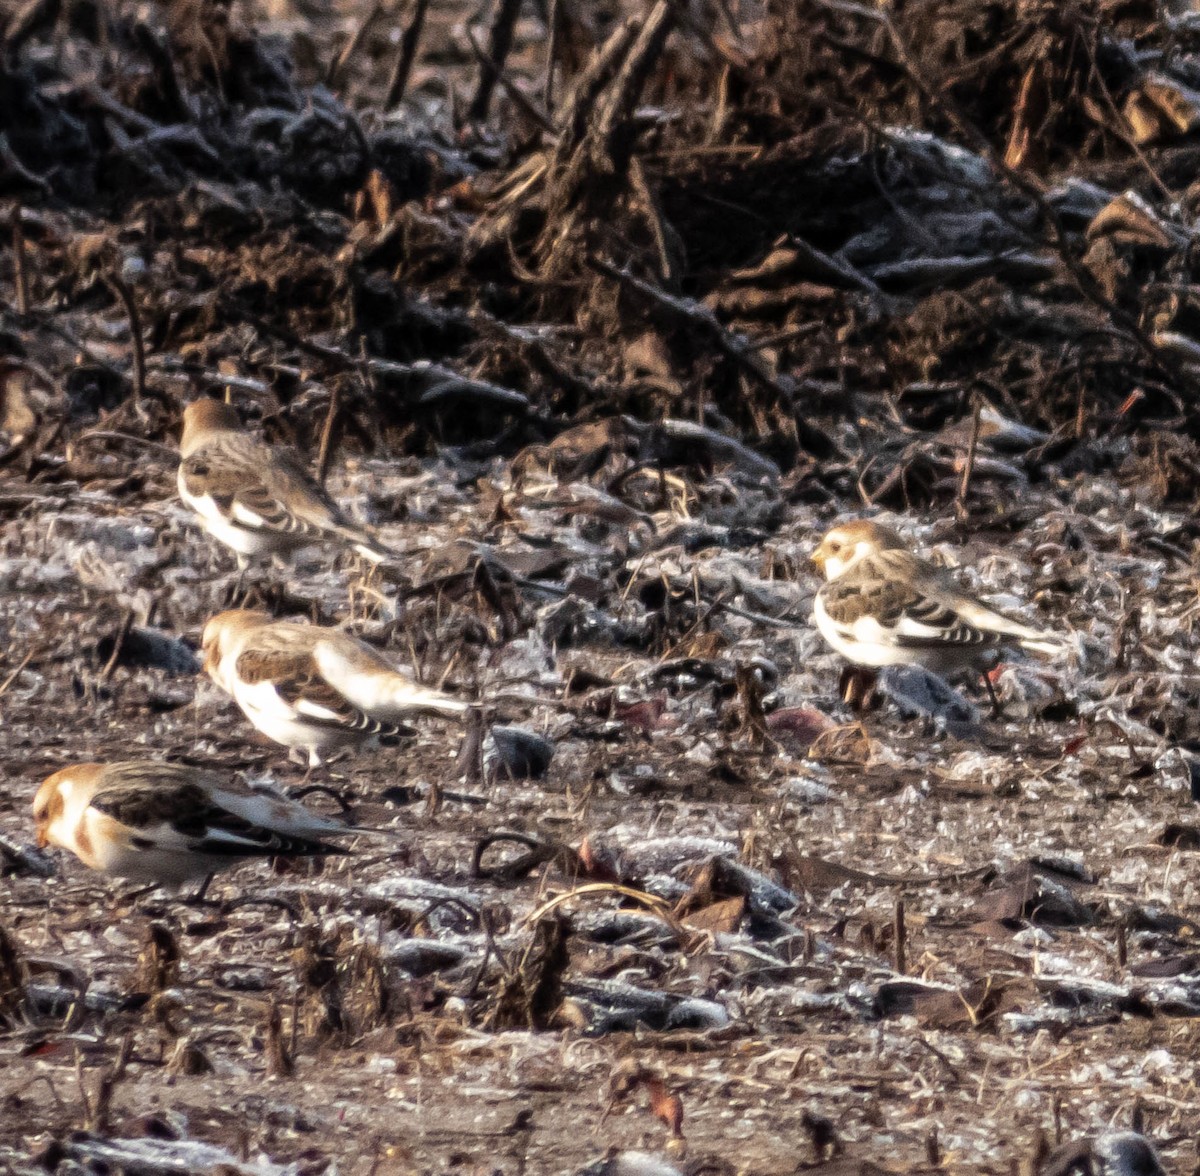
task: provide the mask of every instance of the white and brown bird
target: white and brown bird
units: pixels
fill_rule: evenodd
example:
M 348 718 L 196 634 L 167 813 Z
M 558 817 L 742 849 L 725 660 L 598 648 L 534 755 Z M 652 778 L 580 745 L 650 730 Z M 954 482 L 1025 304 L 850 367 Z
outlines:
M 856 520 L 834 528 L 826 535 L 812 557 L 828 580 L 815 595 L 813 613 L 815 624 L 827 642 L 854 665 L 877 668 L 894 665 L 918 665 L 941 675 L 963 670 L 982 671 L 995 662 L 1003 647 L 1014 646 L 1049 655 L 1064 649 L 1064 639 L 1006 617 L 960 589 L 949 573 L 911 552 L 900 536 L 890 528 L 869 520 Z
M 315 544 L 330 544 L 355 551 L 372 562 L 380 562 L 394 555 L 364 528 L 352 521 L 308 473 L 299 457 L 289 449 L 273 446 L 243 431 L 238 415 L 230 405 L 209 398 L 188 405 L 184 413 L 177 483 L 181 498 L 199 517 L 204 529 L 235 552 L 242 568 L 251 558 L 269 555 L 283 555 L 299 547 Z
M 189 766 L 149 761 L 81 763 L 57 771 L 42 783 L 32 804 L 39 846 L 54 845 L 74 853 L 86 866 L 110 876 L 174 888 L 253 858 L 322 856 L 346 852 L 325 839 L 364 832 L 313 813 L 301 804 L 269 789 L 251 787 L 232 777 Z
M 394 668 L 378 651 L 342 630 L 300 622 L 274 621 L 265 613 L 237 608 L 217 614 L 205 626 L 202 639 L 205 669 L 216 683 L 232 696 L 254 727 L 270 739 L 289 748 L 293 755 L 306 754 L 310 768 L 317 766 L 328 752 L 390 735 L 412 733 L 403 724 L 418 715 L 464 716 L 471 704 L 419 684 Z

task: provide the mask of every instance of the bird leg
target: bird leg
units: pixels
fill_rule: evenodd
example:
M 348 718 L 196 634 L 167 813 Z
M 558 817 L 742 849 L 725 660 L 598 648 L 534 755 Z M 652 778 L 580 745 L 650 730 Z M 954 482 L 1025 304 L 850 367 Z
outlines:
M 992 709 L 992 718 L 1000 718 L 1003 714 L 1003 707 L 996 693 L 989 675 L 987 671 L 981 671 L 981 677 L 989 697 Z
M 315 749 L 306 749 L 299 747 L 289 749 L 288 756 L 289 762 L 305 768 L 304 772 L 297 786 L 302 787 L 307 785 L 315 769 L 320 766 L 321 761 Z
M 878 676 L 878 672 L 868 667 L 848 665 L 842 671 L 839 681 L 839 694 L 846 705 L 857 714 L 865 712 L 875 702 L 875 688 Z
M 229 608 L 245 607 L 245 601 L 243 597 L 243 589 L 246 571 L 249 566 L 249 559 L 238 552 L 236 556 L 237 574 L 231 586 L 227 588 L 224 601 L 224 607 Z
M 322 759 L 316 747 L 310 747 L 308 750 L 308 757 L 306 770 L 300 782 L 300 786 L 306 785 L 312 776 L 313 772 L 318 768 L 322 766 Z
M 205 896 L 215 874 L 211 873 L 205 876 L 195 894 L 185 901 L 188 906 L 218 906 L 221 904 L 215 900 L 207 900 Z
M 114 905 L 117 903 L 125 903 L 134 904 L 139 900 L 159 888 L 159 883 L 152 883 L 145 886 L 135 888 L 125 893 L 116 893 L 114 897 Z
M 293 749 L 289 754 L 289 759 L 293 762 L 304 766 L 305 770 L 295 787 L 302 789 L 307 787 L 315 771 L 331 761 L 323 760 L 316 748 L 310 747 L 306 751 L 302 748 Z

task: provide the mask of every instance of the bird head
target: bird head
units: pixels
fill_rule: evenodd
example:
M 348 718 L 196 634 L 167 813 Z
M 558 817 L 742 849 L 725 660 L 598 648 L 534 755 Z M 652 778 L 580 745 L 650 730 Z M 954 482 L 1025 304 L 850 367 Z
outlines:
M 191 403 L 184 409 L 180 449 L 182 456 L 186 457 L 212 434 L 218 432 L 241 431 L 241 422 L 235 409 L 229 404 L 210 398 L 204 398 Z
M 812 559 L 828 580 L 835 580 L 847 570 L 862 559 L 883 550 L 903 550 L 907 548 L 900 536 L 889 528 L 870 520 L 855 520 L 836 527 L 828 532 L 813 554 Z
M 73 765 L 55 772 L 43 781 L 33 801 L 32 812 L 36 825 L 36 839 L 39 849 L 51 844 L 63 846 L 69 835 L 68 807 L 85 792 L 87 786 L 102 769 L 102 765 L 93 763 Z
M 221 666 L 224 659 L 231 654 L 244 637 L 254 630 L 270 623 L 272 619 L 263 612 L 245 609 L 226 610 L 215 615 L 206 623 L 201 640 L 204 670 L 220 685 L 229 690 L 222 677 Z

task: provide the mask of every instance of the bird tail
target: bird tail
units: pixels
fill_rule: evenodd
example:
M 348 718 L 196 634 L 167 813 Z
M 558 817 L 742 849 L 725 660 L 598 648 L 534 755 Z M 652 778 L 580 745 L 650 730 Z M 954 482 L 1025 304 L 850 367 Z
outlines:
M 958 606 L 959 614 L 970 624 L 985 633 L 991 633 L 1030 652 L 1052 657 L 1065 653 L 1071 646 L 1070 639 L 1066 636 L 1034 628 L 974 601 L 963 601 Z
M 336 690 L 359 710 L 376 721 L 401 722 L 414 716 L 425 714 L 460 717 L 470 710 L 472 704 L 416 682 L 386 665 L 377 655 L 352 641 L 348 646 L 332 641 L 321 641 L 314 647 L 313 656 L 319 672 Z
M 1054 657 L 1065 653 L 1069 648 L 1069 640 L 1064 636 L 1036 630 L 1027 630 L 1016 635 L 1019 646 L 1028 651 L 1041 654 L 1050 657 Z
M 388 692 L 385 701 L 388 710 L 399 715 L 433 714 L 448 717 L 462 717 L 471 709 L 472 704 L 439 691 L 413 683 L 397 674 L 396 681 Z

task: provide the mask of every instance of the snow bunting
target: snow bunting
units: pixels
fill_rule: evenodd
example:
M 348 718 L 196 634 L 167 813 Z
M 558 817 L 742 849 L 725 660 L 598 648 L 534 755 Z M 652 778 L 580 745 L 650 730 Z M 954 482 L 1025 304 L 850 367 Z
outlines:
M 457 717 L 470 710 L 468 703 L 417 684 L 391 666 L 376 650 L 341 630 L 306 623 L 275 621 L 262 612 L 238 609 L 219 613 L 206 624 L 201 641 L 205 668 L 214 681 L 233 697 L 255 728 L 295 754 L 307 751 L 309 767 L 317 766 L 326 751 L 383 735 L 409 733 L 400 723 L 421 713 Z
M 851 662 L 859 666 L 918 665 L 941 675 L 965 669 L 982 670 L 995 660 L 1004 645 L 1014 645 L 1050 655 L 1062 649 L 1063 640 L 1001 615 L 957 587 L 949 574 L 909 551 L 897 533 L 875 522 L 860 519 L 835 528 L 827 534 L 812 556 L 829 581 L 815 594 L 813 618 L 825 641 Z
M 235 552 L 242 568 L 251 557 L 284 553 L 312 543 L 331 543 L 351 548 L 375 564 L 394 554 L 352 521 L 309 475 L 298 456 L 289 450 L 274 447 L 243 432 L 233 407 L 214 399 L 199 399 L 186 407 L 184 414 L 177 482 L 181 499 L 197 513 L 204 529 Z
M 252 788 L 235 779 L 193 767 L 149 761 L 78 764 L 56 771 L 41 784 L 33 804 L 38 846 L 54 845 L 73 852 L 84 864 L 107 875 L 174 888 L 254 857 L 331 855 L 346 852 L 322 838 L 361 832 L 308 811 L 304 806 L 270 790 Z

